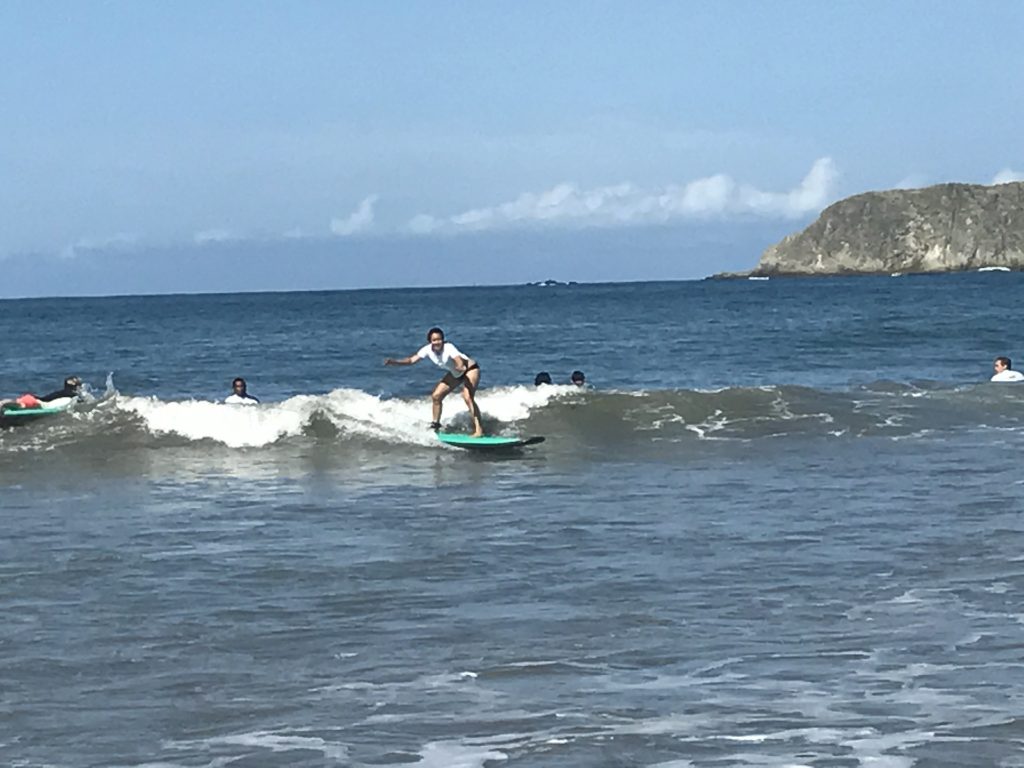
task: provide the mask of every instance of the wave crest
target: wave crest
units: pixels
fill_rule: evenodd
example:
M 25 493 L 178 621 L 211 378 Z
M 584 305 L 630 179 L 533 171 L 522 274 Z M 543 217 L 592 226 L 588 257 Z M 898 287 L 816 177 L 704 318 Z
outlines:
M 1024 426 L 1024 387 L 981 385 L 958 388 L 918 386 L 882 382 L 851 391 L 825 391 L 802 387 L 729 388 L 715 391 L 667 390 L 629 392 L 586 391 L 567 386 L 489 388 L 477 398 L 488 432 L 546 435 L 551 443 L 598 446 L 712 440 L 753 440 L 783 437 L 855 438 L 877 436 L 895 438 L 979 427 L 1016 430 Z M 133 447 L 211 442 L 230 448 L 259 448 L 287 441 L 312 441 L 326 445 L 359 444 L 380 447 L 440 447 L 428 429 L 430 406 L 428 398 L 387 398 L 354 389 L 338 389 L 323 395 L 301 394 L 280 402 L 248 407 L 196 400 L 174 401 L 112 393 L 69 414 L 13 430 L 0 431 L 0 452 L 41 448 L 96 439 L 131 437 Z M 469 430 L 468 412 L 457 393 L 446 400 L 443 424 L 452 431 Z

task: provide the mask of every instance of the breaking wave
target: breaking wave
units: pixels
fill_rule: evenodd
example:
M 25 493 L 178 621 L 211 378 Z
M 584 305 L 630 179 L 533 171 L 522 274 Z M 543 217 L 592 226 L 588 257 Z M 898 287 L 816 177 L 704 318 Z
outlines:
M 545 435 L 550 442 L 564 441 L 578 447 L 697 441 L 749 441 L 792 437 L 838 439 L 873 437 L 903 439 L 956 430 L 984 429 L 1019 430 L 1024 424 L 1024 387 L 984 385 L 944 388 L 881 382 L 844 393 L 792 386 L 723 389 L 715 391 L 673 390 L 625 392 L 583 391 L 568 386 L 494 388 L 482 391 L 478 398 L 487 430 L 492 433 Z M 165 401 L 157 398 L 121 395 L 110 387 L 107 395 L 66 415 L 0 433 L 0 453 L 114 440 L 120 446 L 155 448 L 195 444 L 252 449 L 299 441 L 387 449 L 397 447 L 443 449 L 427 428 L 431 409 L 427 399 L 384 398 L 354 389 L 339 389 L 323 395 L 298 395 L 282 402 L 238 407 L 210 401 Z M 447 400 L 443 424 L 454 431 L 469 429 L 469 419 L 461 399 L 455 396 Z

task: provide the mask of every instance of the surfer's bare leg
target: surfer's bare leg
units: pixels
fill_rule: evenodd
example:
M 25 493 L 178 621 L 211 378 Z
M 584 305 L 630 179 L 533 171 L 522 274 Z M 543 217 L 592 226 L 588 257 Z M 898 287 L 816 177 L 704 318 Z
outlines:
M 472 435 L 476 437 L 484 435 L 483 431 L 480 411 L 475 401 L 475 394 L 479 383 L 480 375 L 480 368 L 474 368 L 466 373 L 460 380 L 464 385 L 462 393 L 463 398 L 470 412 L 474 430 Z
M 440 423 L 442 411 L 442 401 L 452 389 L 454 380 L 448 373 L 444 378 L 437 384 L 433 391 L 431 396 L 432 402 L 432 421 L 436 424 Z

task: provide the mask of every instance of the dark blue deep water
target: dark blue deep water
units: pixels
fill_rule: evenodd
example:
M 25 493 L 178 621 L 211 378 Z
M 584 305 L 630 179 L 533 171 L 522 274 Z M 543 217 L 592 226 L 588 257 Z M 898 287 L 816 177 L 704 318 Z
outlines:
M 91 396 L 72 411 L 0 433 L 0 764 L 16 766 L 418 766 L 426 768 L 505 766 L 797 767 L 1024 766 L 1024 385 L 989 383 L 994 356 L 1024 357 L 1020 305 L 1024 275 L 987 273 L 941 276 L 0 301 L 0 398 L 56 389 L 68 373 L 86 380 Z M 426 428 L 436 367 L 385 368 L 383 358 L 414 353 L 433 324 L 481 364 L 484 424 L 494 433 L 546 436 L 546 442 L 518 453 L 483 455 L 441 446 Z M 237 374 L 263 402 L 252 408 L 221 404 Z M 446 429 L 467 429 L 466 409 L 456 395 L 445 404 Z M 573 369 L 587 372 L 586 390 L 566 385 Z M 533 388 L 539 370 L 549 370 L 557 386 Z

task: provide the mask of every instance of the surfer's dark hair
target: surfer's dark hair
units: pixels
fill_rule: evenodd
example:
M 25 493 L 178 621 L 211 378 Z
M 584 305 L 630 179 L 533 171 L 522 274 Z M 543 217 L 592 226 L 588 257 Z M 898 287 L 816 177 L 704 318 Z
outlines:
M 442 329 L 438 327 L 432 327 L 427 333 L 427 340 L 429 341 L 430 339 L 435 333 L 441 335 L 442 341 L 445 339 L 445 335 Z
M 1004 364 L 1008 370 L 1012 369 L 1012 365 L 1010 357 L 1001 356 L 996 358 L 996 362 Z

